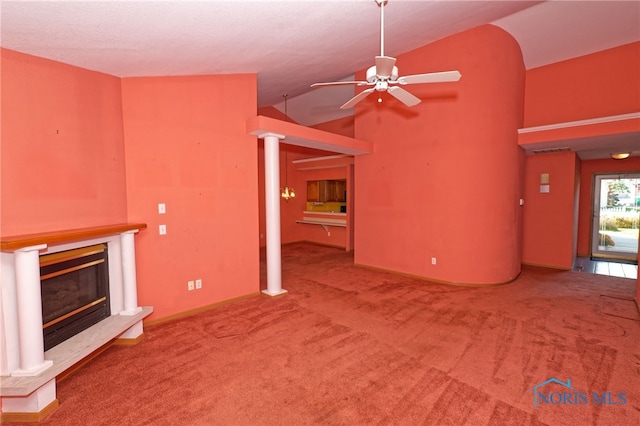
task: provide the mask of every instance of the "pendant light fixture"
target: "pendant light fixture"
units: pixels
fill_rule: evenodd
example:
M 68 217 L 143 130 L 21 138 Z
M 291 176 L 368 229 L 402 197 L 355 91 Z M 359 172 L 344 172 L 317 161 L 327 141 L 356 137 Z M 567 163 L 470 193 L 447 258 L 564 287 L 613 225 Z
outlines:
M 288 186 L 288 152 L 289 151 L 285 150 L 285 185 L 284 189 L 281 189 L 281 197 L 287 202 L 290 198 L 295 198 L 295 190 L 291 187 Z M 283 98 L 284 96 L 285 121 L 288 121 L 287 108 L 287 101 L 288 95 L 284 93 Z

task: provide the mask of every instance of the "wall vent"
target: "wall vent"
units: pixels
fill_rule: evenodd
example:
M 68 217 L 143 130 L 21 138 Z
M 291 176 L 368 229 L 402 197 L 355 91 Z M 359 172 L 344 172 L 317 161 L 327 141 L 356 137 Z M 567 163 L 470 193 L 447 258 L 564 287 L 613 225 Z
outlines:
M 561 147 L 557 148 L 553 148 L 541 149 L 533 150 L 531 151 L 535 154 L 552 153 L 553 153 L 570 151 L 570 147 Z

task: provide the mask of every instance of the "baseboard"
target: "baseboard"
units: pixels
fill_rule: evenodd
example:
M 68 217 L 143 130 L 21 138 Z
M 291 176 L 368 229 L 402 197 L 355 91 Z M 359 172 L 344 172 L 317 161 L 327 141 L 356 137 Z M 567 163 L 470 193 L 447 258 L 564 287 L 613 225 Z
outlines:
M 346 250 L 346 246 L 345 245 L 333 244 L 326 243 L 308 240 L 300 240 L 296 241 L 293 241 L 281 244 L 284 246 L 285 245 L 290 245 L 300 243 L 304 243 L 311 244 L 328 247 L 337 248 L 343 249 Z
M 20 412 L 22 413 L 7 413 L 3 412 L 0 416 L 0 423 L 17 422 L 29 422 L 33 423 L 35 422 L 39 422 L 43 420 L 56 409 L 58 408 L 59 404 L 58 398 L 56 399 L 49 404 L 40 411 L 36 413 Z
M 144 326 L 147 327 L 153 326 L 178 319 L 190 316 L 206 311 L 210 310 L 216 307 L 231 303 L 250 298 L 259 296 L 263 293 L 259 292 L 249 294 L 203 306 L 167 316 L 149 321 L 144 323 Z
M 556 265 L 541 264 L 528 262 L 521 262 L 521 264 L 527 266 L 538 267 L 557 270 L 566 271 L 570 271 L 573 269 L 570 267 L 564 267 Z
M 413 274 L 405 273 L 387 269 L 361 264 L 354 263 L 354 267 L 358 267 L 375 271 L 388 273 L 409 278 L 416 279 L 433 283 L 454 286 L 464 287 L 481 288 L 497 287 L 510 284 L 516 280 L 520 276 L 520 272 L 512 279 L 502 282 L 481 284 L 473 283 L 466 283 L 449 281 L 431 278 Z

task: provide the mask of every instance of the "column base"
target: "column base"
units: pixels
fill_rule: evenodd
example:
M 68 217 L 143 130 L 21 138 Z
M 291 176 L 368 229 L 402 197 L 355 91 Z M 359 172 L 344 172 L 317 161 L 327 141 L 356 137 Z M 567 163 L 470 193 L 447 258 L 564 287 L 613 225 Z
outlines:
M 44 360 L 42 364 L 32 367 L 28 369 L 17 369 L 11 372 L 11 377 L 30 377 L 38 375 L 53 365 L 53 360 Z
M 25 423 L 35 423 L 39 422 L 43 420 L 50 414 L 57 409 L 59 405 L 59 401 L 56 399 L 38 412 L 5 412 L 1 413 L 0 418 L 0 423 L 16 422 Z
M 143 325 L 143 321 L 139 321 L 124 332 L 118 337 L 117 341 L 124 342 L 122 341 L 137 342 L 141 341 L 144 335 Z
M 58 407 L 58 401 L 56 397 L 56 380 L 54 378 L 27 396 L 2 396 L 2 421 L 21 421 L 19 419 L 31 421 L 37 421 L 43 418 Z
M 280 290 L 275 292 L 271 292 L 267 289 L 263 290 L 261 292 L 272 297 L 276 297 L 287 293 L 287 290 L 281 289 Z
M 119 313 L 119 315 L 121 315 L 130 316 L 135 315 L 142 311 L 142 307 L 137 307 L 137 308 L 130 310 L 124 310 Z
M 115 346 L 134 346 L 138 344 L 144 340 L 144 334 L 143 334 L 141 335 L 140 335 L 135 338 L 119 338 L 115 340 L 112 344 Z

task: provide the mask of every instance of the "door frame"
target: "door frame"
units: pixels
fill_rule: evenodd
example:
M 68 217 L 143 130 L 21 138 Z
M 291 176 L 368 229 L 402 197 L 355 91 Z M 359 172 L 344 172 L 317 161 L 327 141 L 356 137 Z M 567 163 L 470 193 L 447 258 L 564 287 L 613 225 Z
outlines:
M 600 218 L 602 193 L 601 184 L 603 180 L 610 179 L 640 179 L 640 173 L 632 172 L 627 173 L 602 173 L 594 174 L 593 179 L 591 227 L 590 252 L 590 258 L 596 258 L 613 259 L 625 261 L 637 262 L 638 254 L 638 246 L 635 252 L 610 250 L 600 250 Z

